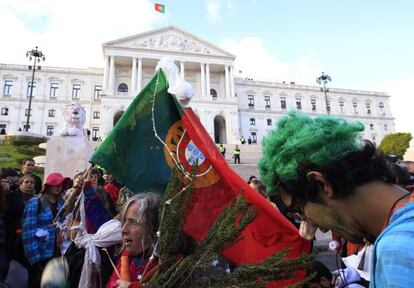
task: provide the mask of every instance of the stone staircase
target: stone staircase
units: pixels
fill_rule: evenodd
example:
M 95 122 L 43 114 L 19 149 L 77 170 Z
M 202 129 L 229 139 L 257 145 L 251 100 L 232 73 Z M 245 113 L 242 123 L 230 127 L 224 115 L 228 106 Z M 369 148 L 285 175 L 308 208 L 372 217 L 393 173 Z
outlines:
M 236 145 L 230 144 L 225 144 L 226 150 L 226 159 L 230 167 L 244 179 L 247 180 L 252 175 L 259 176 L 258 168 L 257 165 L 262 155 L 262 146 L 259 144 L 254 144 L 248 145 L 250 144 L 238 145 L 241 150 L 240 159 L 241 164 L 234 164 L 234 161 L 232 157 Z

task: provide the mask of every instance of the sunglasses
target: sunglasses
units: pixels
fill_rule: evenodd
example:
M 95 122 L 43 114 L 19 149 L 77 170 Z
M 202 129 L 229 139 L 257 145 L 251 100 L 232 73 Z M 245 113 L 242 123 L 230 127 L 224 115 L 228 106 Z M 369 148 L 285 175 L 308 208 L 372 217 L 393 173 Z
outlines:
M 303 221 L 306 221 L 306 217 L 303 213 L 297 212 L 287 212 L 286 216 L 294 220 L 299 223 Z
M 286 216 L 296 221 L 297 222 L 306 221 L 306 217 L 304 214 L 303 209 L 304 203 L 302 203 L 299 199 L 298 195 L 294 195 L 292 198 L 291 205 L 288 206 L 286 212 Z M 283 191 L 289 191 L 288 187 L 281 181 L 280 180 L 277 184 L 277 190 L 281 189 Z

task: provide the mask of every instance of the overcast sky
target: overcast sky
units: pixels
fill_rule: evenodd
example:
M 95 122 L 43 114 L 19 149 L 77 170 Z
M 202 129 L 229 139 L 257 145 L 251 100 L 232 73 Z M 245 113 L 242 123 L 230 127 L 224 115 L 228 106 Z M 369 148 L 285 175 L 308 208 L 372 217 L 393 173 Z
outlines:
M 307 0 L 285 1 L 273 0 L 264 1 L 256 0 L 223 0 L 159 1 L 166 6 L 166 14 L 154 12 L 154 1 L 140 0 L 123 0 L 111 1 L 99 0 L 0 0 L 0 33 L 2 41 L 0 47 L 0 63 L 27 64 L 25 53 L 37 45 L 46 55 L 46 66 L 83 67 L 103 67 L 102 43 L 112 40 L 169 25 L 174 25 L 223 48 L 237 56 L 235 70 L 241 70 L 243 76 L 259 80 L 294 81 L 298 84 L 316 85 L 315 80 L 323 71 L 333 77 L 329 87 L 381 91 L 391 94 L 392 109 L 398 131 L 414 133 L 412 115 L 414 100 L 414 16 L 414 1 L 364 0 L 331 1 Z

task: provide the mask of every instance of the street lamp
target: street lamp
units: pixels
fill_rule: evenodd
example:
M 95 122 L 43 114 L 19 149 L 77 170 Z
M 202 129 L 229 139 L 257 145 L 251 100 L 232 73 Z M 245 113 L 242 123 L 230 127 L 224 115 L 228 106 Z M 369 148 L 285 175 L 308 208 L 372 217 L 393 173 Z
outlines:
M 326 86 L 327 82 L 332 80 L 330 76 L 329 75 L 325 75 L 323 71 L 322 74 L 322 75 L 316 79 L 316 81 L 319 85 L 323 84 L 323 87 L 320 88 L 322 93 L 323 92 L 324 92 L 325 98 L 326 109 L 328 116 L 330 113 L 330 105 L 327 104 L 329 103 L 328 101 L 327 92 L 329 92 L 329 90 Z
M 29 70 L 31 69 L 32 71 L 31 86 L 29 98 L 29 103 L 27 116 L 26 127 L 26 131 L 29 131 L 29 123 L 31 111 L 31 105 L 33 93 L 34 79 L 34 77 L 36 69 L 40 70 L 40 65 L 36 66 L 36 63 L 41 61 L 45 61 L 45 55 L 39 50 L 37 45 L 35 48 L 29 51 L 28 50 L 25 56 L 29 58 L 29 62 L 33 60 L 33 66 L 29 65 Z

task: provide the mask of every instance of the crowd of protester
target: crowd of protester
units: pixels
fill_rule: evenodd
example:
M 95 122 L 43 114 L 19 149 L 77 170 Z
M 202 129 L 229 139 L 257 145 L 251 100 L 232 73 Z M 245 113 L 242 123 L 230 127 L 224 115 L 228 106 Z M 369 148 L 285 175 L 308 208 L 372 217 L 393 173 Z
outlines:
M 86 175 L 84 171 L 74 175 L 73 180 L 56 172 L 47 175 L 43 184 L 41 178 L 34 174 L 35 163 L 33 159 L 23 159 L 21 170 L 13 168 L 1 168 L 0 173 L 1 184 L 0 191 L 0 283 L 4 283 L 10 269 L 11 262 L 18 265 L 26 271 L 27 277 L 23 275 L 9 275 L 9 281 L 11 276 L 15 276 L 28 279 L 25 287 L 40 287 L 42 273 L 48 261 L 55 257 L 64 255 L 69 259 L 70 271 L 70 287 L 78 287 L 85 251 L 77 247 L 74 243 L 76 232 L 63 233 L 59 228 L 57 219 L 71 211 L 76 209 L 75 198 L 69 196 L 84 188 L 85 183 L 89 184 L 91 189 L 85 189 L 85 211 L 91 215 L 86 224 L 87 233 L 95 234 L 102 224 L 116 217 L 124 224 L 122 209 L 124 205 L 135 193 L 120 184 L 106 171 L 94 168 L 90 169 Z M 113 269 L 109 261 L 105 261 L 105 255 L 100 276 L 100 286 L 109 281 Z M 127 246 L 124 242 L 120 242 L 118 247 L 113 247 L 111 256 L 115 259 L 119 257 L 117 252 L 122 245 Z M 136 224 L 142 220 L 140 215 L 135 222 L 127 222 Z M 122 234 L 126 234 L 127 229 L 123 226 Z M 80 223 L 74 219 L 72 225 Z M 146 211 L 139 210 L 141 214 Z M 79 210 L 76 216 L 79 218 Z M 119 287 L 113 285 L 109 287 Z
M 0 172 L 0 282 L 5 280 L 12 262 L 19 263 L 27 272 L 27 287 L 40 287 L 43 269 L 52 258 L 64 255 L 69 263 L 69 287 L 78 287 L 79 283 L 93 283 L 97 287 L 139 287 L 136 281 L 149 271 L 148 266 L 155 245 L 160 195 L 151 192 L 137 193 L 122 185 L 107 171 L 95 168 L 80 172 L 71 178 L 65 177 L 57 171 L 46 175 L 44 182 L 34 173 L 35 163 L 32 159 L 24 159 L 21 170 L 3 167 Z M 299 177 L 284 178 L 282 171 L 275 174 L 262 160 L 261 173 L 263 181 L 252 175 L 246 183 L 257 191 L 298 228 L 304 238 L 312 240 L 318 227 L 324 231 L 331 229 L 341 233 L 334 235 L 332 248 L 344 257 L 359 253 L 382 237 L 382 255 L 371 253 L 365 261 L 377 263 L 372 271 L 364 271 L 364 267 L 347 267 L 343 262 L 337 271 L 331 271 L 317 260 L 308 270 L 312 276 L 307 287 L 367 287 L 369 281 L 376 281 L 376 287 L 381 287 L 382 280 L 402 288 L 412 281 L 413 263 L 405 267 L 407 273 L 397 267 L 388 268 L 387 264 L 402 260 L 392 256 L 391 250 L 404 251 L 394 245 L 406 245 L 408 240 L 414 238 L 413 229 L 404 227 L 406 235 L 402 237 L 391 230 L 387 236 L 381 233 L 394 225 L 393 217 L 409 206 L 414 185 L 414 163 L 409 161 L 395 163 L 379 156 L 372 143 L 366 142 L 361 149 L 318 165 L 296 161 Z M 343 209 L 342 202 L 359 194 L 361 189 L 369 189 L 373 184 L 384 201 L 388 201 L 385 211 L 381 215 L 386 214 L 386 223 L 371 223 L 365 234 L 356 235 L 355 223 L 349 224 L 353 216 L 352 211 L 340 215 L 331 209 Z M 87 266 L 85 262 L 93 251 L 79 239 L 78 233 L 84 232 L 83 236 L 99 234 L 102 229 L 114 229 L 119 236 L 118 240 L 108 240 L 98 252 L 101 260 L 99 271 L 89 270 L 90 275 L 83 275 Z M 67 226 L 79 228 L 64 230 L 58 221 L 65 218 Z M 84 209 L 79 208 L 79 192 L 83 190 Z M 339 223 L 332 221 L 334 217 L 343 217 Z M 361 271 L 372 274 L 366 280 Z M 82 212 L 88 215 L 87 221 L 82 220 Z M 119 224 L 108 226 L 114 219 Z M 398 278 L 390 275 L 389 268 Z M 389 247 L 390 236 L 394 244 Z M 272 164 L 281 159 L 274 158 Z M 286 156 L 289 161 L 289 152 Z

